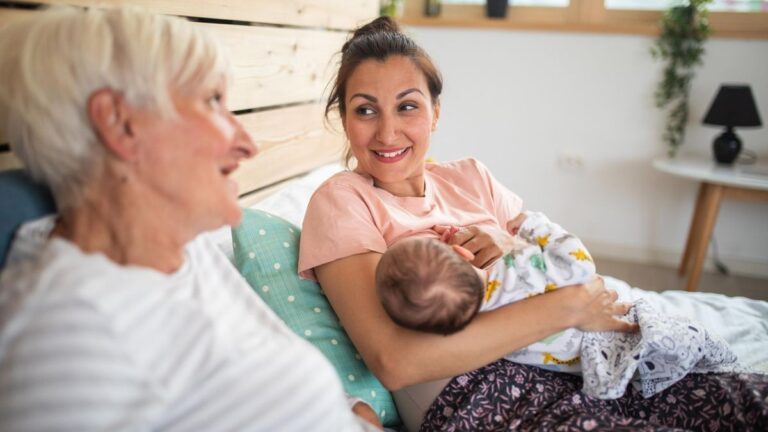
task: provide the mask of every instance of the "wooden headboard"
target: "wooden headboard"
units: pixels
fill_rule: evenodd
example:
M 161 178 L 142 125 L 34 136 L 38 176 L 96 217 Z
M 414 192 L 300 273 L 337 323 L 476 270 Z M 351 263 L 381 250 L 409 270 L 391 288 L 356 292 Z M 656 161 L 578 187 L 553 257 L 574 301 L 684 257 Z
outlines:
M 21 16 L 37 13 L 36 9 L 45 4 L 62 4 L 109 7 L 120 4 L 134 4 L 158 13 L 186 17 L 211 32 L 228 52 L 234 68 L 234 76 L 229 89 L 229 108 L 234 111 L 259 147 L 260 155 L 244 163 L 234 176 L 240 186 L 241 202 L 249 202 L 275 188 L 276 184 L 320 165 L 342 159 L 343 135 L 339 126 L 326 126 L 323 116 L 325 90 L 339 60 L 336 56 L 351 29 L 375 17 L 378 12 L 378 0 L 133 0 L 126 1 L 105 0 L 54 0 L 0 2 L 0 26 Z M 8 144 L 0 129 L 0 148 L 6 148 L 0 154 L 0 170 L 20 164 L 7 150 Z

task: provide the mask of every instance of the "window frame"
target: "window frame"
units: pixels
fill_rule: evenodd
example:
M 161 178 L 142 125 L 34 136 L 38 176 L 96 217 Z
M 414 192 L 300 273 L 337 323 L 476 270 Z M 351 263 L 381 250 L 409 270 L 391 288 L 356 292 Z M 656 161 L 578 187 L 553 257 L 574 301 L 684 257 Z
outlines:
M 568 7 L 548 7 L 516 6 L 511 0 L 506 19 L 490 19 L 485 16 L 485 6 L 473 4 L 442 4 L 440 16 L 434 17 L 427 17 L 423 14 L 424 0 L 406 0 L 403 17 L 399 20 L 405 25 L 425 26 L 487 28 L 552 31 L 638 34 L 655 36 L 659 34 L 659 21 L 662 17 L 663 11 L 616 9 L 606 9 L 603 0 L 570 0 Z M 768 39 L 768 12 L 709 12 L 709 18 L 712 31 L 711 37 L 758 39 Z

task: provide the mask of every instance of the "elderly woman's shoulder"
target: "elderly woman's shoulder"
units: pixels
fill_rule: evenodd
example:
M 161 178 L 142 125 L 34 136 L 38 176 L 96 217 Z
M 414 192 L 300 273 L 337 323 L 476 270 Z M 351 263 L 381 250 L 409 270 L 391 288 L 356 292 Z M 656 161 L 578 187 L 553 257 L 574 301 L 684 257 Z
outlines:
M 70 312 L 77 313 L 93 312 L 98 314 L 100 302 L 104 301 L 102 287 L 111 287 L 115 285 L 117 275 L 95 270 L 94 266 L 83 266 L 82 262 L 71 249 L 76 248 L 62 240 L 51 240 L 44 245 L 42 250 L 35 256 L 10 264 L 3 272 L 0 282 L 0 314 L 3 318 L 0 322 L 0 328 L 6 328 L 7 321 L 25 321 L 24 317 L 45 317 L 54 321 Z

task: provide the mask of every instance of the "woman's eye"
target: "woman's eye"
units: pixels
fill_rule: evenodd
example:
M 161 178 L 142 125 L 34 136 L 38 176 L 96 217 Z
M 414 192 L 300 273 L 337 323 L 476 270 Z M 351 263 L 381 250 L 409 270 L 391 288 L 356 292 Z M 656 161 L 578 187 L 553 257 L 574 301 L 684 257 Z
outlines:
M 400 106 L 400 108 L 401 111 L 411 111 L 416 109 L 419 107 L 415 104 L 411 103 L 407 103 Z
M 374 114 L 374 110 L 369 107 L 366 107 L 362 106 L 364 107 L 359 107 L 355 109 L 355 113 L 362 116 L 366 116 Z
M 216 91 L 213 95 L 208 98 L 207 103 L 210 107 L 216 109 L 221 108 L 222 104 L 223 97 L 222 93 Z

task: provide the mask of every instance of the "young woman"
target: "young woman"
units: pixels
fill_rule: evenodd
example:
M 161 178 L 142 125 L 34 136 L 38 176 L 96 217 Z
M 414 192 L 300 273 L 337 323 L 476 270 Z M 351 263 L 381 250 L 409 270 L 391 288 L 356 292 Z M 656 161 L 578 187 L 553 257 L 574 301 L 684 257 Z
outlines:
M 425 163 L 425 157 L 440 114 L 441 76 L 427 54 L 387 18 L 379 18 L 357 30 L 343 47 L 341 61 L 326 112 L 338 109 L 349 143 L 348 160 L 355 159 L 355 169 L 333 176 L 316 191 L 306 213 L 301 241 L 299 269 L 304 277 L 317 279 L 366 364 L 387 388 L 394 390 L 400 412 L 410 430 L 417 428 L 426 410 L 450 377 L 480 368 L 513 351 L 570 327 L 588 331 L 632 331 L 636 328 L 617 318 L 627 312 L 631 305 L 616 303 L 616 294 L 606 289 L 599 277 L 586 284 L 569 286 L 482 314 L 460 332 L 445 336 L 412 331 L 396 325 L 387 315 L 378 300 L 374 281 L 375 269 L 384 250 L 399 239 L 411 236 L 440 236 L 447 226 L 462 227 L 450 240 L 475 254 L 474 266 L 485 267 L 511 249 L 511 234 L 505 230 L 508 222 L 518 216 L 523 208 L 521 199 L 498 182 L 480 162 L 470 159 L 446 163 Z M 529 368 L 511 364 L 500 366 L 494 377 L 506 386 L 517 375 L 539 373 Z M 562 378 L 553 375 L 543 381 L 556 381 Z

